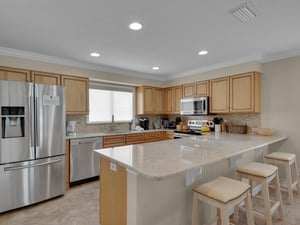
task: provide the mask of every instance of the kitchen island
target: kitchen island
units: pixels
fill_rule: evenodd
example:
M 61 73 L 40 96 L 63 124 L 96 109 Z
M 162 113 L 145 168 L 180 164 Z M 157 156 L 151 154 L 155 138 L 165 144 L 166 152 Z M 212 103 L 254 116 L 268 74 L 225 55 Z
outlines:
M 100 225 L 111 225 L 115 224 L 122 225 L 187 225 L 191 224 L 192 198 L 192 188 L 199 184 L 215 178 L 220 175 L 233 177 L 236 165 L 243 164 L 252 161 L 261 161 L 263 153 L 264 155 L 270 146 L 280 144 L 287 137 L 279 136 L 266 136 L 216 133 L 199 136 L 193 136 L 186 138 L 149 143 L 96 150 L 100 155 L 101 160 L 100 181 Z M 200 209 L 202 218 L 212 216 L 213 211 L 205 206 Z

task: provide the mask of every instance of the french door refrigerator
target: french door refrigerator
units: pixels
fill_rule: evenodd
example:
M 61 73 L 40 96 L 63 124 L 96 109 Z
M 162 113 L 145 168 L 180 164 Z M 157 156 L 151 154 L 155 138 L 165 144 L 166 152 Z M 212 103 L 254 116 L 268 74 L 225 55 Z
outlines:
M 65 194 L 65 114 L 64 91 L 63 87 L 11 81 L 0 81 L 0 108 L 1 112 L 0 147 L 0 213 L 6 211 L 39 202 L 51 198 Z

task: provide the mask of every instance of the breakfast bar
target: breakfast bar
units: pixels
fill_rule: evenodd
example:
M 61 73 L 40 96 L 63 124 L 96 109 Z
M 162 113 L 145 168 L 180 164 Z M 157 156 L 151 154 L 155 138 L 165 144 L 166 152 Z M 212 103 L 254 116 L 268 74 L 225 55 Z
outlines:
M 273 149 L 278 149 L 287 137 L 281 136 L 262 136 L 250 134 L 246 135 L 222 133 L 212 133 L 207 135 L 195 136 L 172 140 L 95 150 L 100 156 L 100 225 L 118 224 L 123 225 L 174 225 L 191 224 L 192 198 L 192 188 L 200 184 L 213 179 L 221 175 L 230 177 L 234 177 L 235 166 L 254 161 L 261 161 L 262 155 Z M 214 212 L 206 206 L 200 209 L 202 219 L 206 217 L 210 218 Z

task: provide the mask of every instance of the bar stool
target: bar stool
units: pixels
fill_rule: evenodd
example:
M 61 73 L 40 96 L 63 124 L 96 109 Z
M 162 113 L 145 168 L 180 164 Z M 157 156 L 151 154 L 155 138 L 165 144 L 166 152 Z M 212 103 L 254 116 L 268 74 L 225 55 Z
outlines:
M 240 180 L 244 179 L 248 179 L 251 185 L 253 191 L 253 187 L 254 183 L 257 187 L 260 183 L 262 186 L 261 191 L 262 197 L 252 193 L 252 196 L 257 198 L 263 200 L 264 206 L 264 213 L 259 212 L 253 210 L 253 215 L 261 219 L 265 220 L 267 225 L 272 225 L 272 216 L 278 209 L 279 213 L 280 220 L 284 222 L 284 216 L 283 207 L 280 189 L 278 172 L 278 168 L 275 166 L 267 164 L 253 162 L 243 167 L 238 167 L 236 171 L 237 175 Z M 271 200 L 269 192 L 269 185 L 273 182 L 275 189 L 275 201 Z
M 228 210 L 234 207 L 234 215 L 233 220 L 237 225 L 238 223 L 239 204 L 244 201 L 245 201 L 246 214 L 247 218 L 247 225 L 254 225 L 254 222 L 252 212 L 252 207 L 250 189 L 250 185 L 240 181 L 220 176 L 216 179 L 204 184 L 199 185 L 193 189 L 193 202 L 192 221 L 192 225 L 198 225 L 198 216 L 199 200 L 207 203 L 217 208 L 217 224 L 228 225 L 230 224 L 229 219 Z M 216 219 L 208 223 L 210 224 L 215 223 Z
M 286 179 L 284 179 L 280 178 L 280 183 L 285 185 L 286 183 L 287 187 L 282 187 L 282 184 L 281 186 L 281 190 L 284 191 L 288 192 L 288 200 L 289 204 L 293 204 L 293 189 L 296 189 L 298 194 L 300 194 L 300 184 L 298 176 L 298 169 L 296 159 L 296 155 L 291 153 L 277 152 L 273 152 L 273 153 L 265 155 L 264 158 L 264 162 L 267 163 L 275 165 L 283 165 L 285 168 L 286 175 Z

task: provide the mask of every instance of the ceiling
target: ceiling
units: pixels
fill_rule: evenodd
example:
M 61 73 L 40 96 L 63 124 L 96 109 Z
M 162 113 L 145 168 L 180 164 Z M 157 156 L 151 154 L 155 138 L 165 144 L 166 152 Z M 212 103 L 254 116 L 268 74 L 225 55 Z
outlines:
M 222 67 L 255 60 L 266 61 L 300 54 L 300 0 L 254 0 L 250 1 L 232 0 L 184 0 L 122 0 L 51 0 L 22 0 L 0 0 L 0 55 L 9 55 L 99 70 L 160 80 L 168 80 Z M 238 20 L 230 12 L 245 3 L 256 14 L 256 18 L 244 23 Z M 128 30 L 128 24 L 134 21 L 142 23 L 143 29 L 139 31 Z M 199 51 L 205 49 L 209 53 L 204 56 L 197 55 Z M 96 58 L 90 56 L 90 52 L 99 52 L 101 56 Z M 153 71 L 152 66 L 159 66 L 159 70 Z

